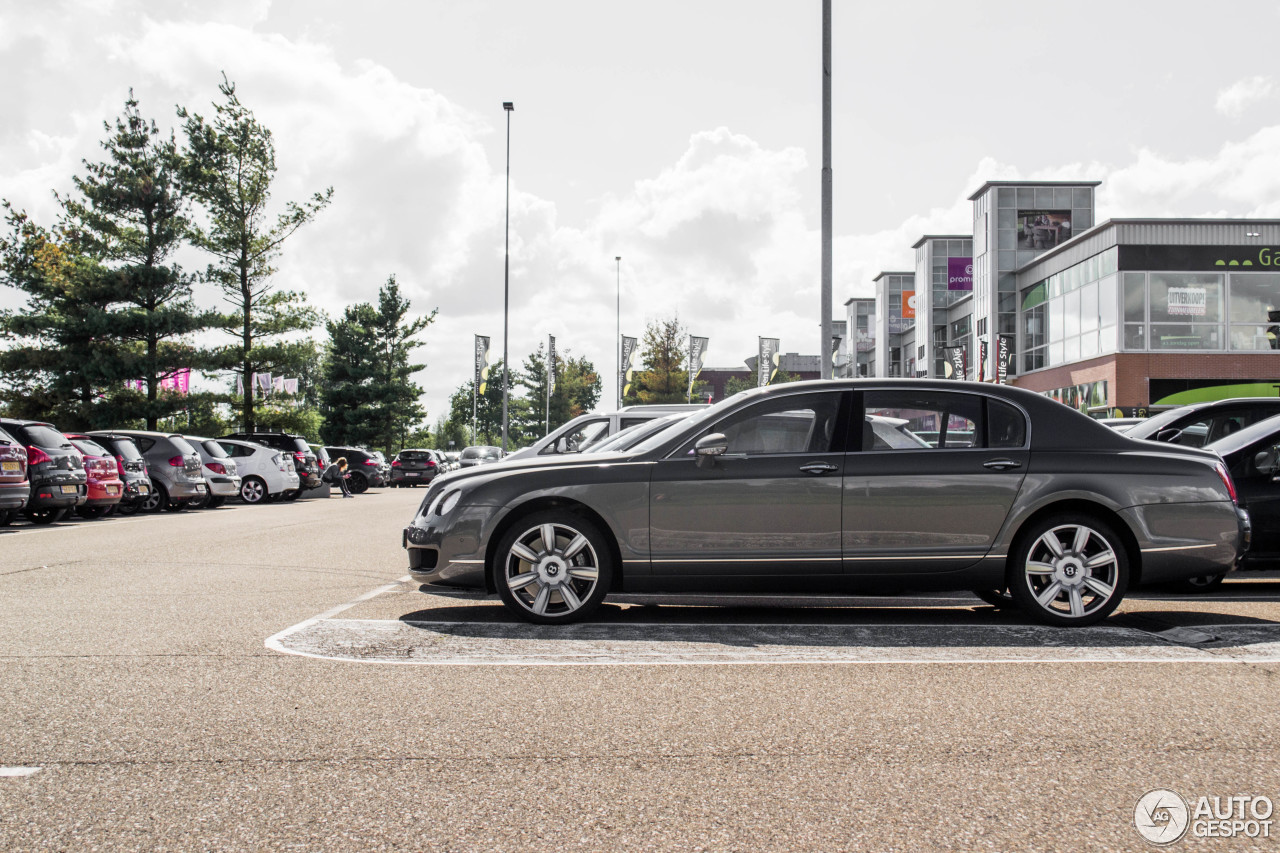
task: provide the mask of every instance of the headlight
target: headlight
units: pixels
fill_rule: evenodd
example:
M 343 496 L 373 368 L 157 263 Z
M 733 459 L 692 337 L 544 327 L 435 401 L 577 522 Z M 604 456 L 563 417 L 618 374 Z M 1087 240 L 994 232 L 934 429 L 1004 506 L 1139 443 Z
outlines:
M 444 492 L 434 500 L 425 513 L 424 517 L 441 516 L 451 511 L 457 504 L 460 498 L 460 490 L 455 490 Z

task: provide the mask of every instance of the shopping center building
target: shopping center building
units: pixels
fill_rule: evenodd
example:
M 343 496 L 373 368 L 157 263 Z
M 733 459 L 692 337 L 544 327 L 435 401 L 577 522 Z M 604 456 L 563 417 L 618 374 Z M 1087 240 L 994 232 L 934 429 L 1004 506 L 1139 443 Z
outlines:
M 874 316 L 863 299 L 846 302 L 850 329 L 867 316 L 875 353 L 866 370 L 871 375 L 1004 381 L 1049 395 L 1092 414 L 1146 414 L 1149 409 L 1234 396 L 1280 395 L 1280 221 L 1224 219 L 1117 219 L 1094 224 L 1096 182 L 990 182 L 973 193 L 973 235 L 925 235 L 914 245 L 915 269 L 876 275 Z M 858 371 L 856 352 L 849 349 L 841 361 Z M 848 347 L 861 338 L 850 333 Z

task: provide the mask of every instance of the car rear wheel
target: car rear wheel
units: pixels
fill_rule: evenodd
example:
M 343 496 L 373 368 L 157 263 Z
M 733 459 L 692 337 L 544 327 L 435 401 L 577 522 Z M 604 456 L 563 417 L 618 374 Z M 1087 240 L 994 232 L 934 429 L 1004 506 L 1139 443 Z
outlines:
M 162 508 L 168 505 L 169 501 L 167 491 L 159 483 L 152 481 L 151 486 L 151 490 L 147 497 L 142 501 L 141 506 L 142 511 L 150 513 L 158 512 Z
M 123 516 L 129 516 L 137 513 L 142 506 L 144 500 L 139 500 L 128 502 L 122 502 L 116 506 L 116 513 Z
M 7 526 L 9 525 L 12 517 L 12 511 L 8 510 L 0 510 L 0 527 Z
M 596 526 L 580 516 L 565 511 L 546 511 L 520 520 L 503 536 L 496 553 L 494 571 L 495 585 L 506 607 L 521 619 L 540 624 L 565 624 L 585 618 L 600 606 L 612 582 L 613 558 L 605 539 Z
M 106 515 L 106 508 L 99 506 L 91 507 L 87 506 L 75 507 L 75 513 L 82 518 L 87 519 L 96 519 Z
M 261 479 L 257 477 L 247 477 L 241 481 L 240 495 L 243 502 L 247 504 L 257 504 L 265 502 L 268 497 L 268 491 L 265 482 Z
M 28 509 L 24 511 L 28 520 L 37 525 L 45 525 L 54 523 L 63 519 L 68 512 L 67 508 L 46 508 Z
M 226 499 L 225 497 L 220 496 L 218 497 L 210 497 L 206 505 L 209 508 L 217 508 L 224 504 Z
M 165 510 L 171 512 L 180 512 L 184 511 L 192 504 L 192 500 L 180 500 L 178 501 L 169 501 L 165 506 Z
M 205 492 L 190 501 L 188 505 L 194 509 L 201 509 L 207 507 L 209 504 L 210 497 L 208 492 Z
M 1007 570 L 1010 592 L 1020 608 L 1041 622 L 1059 626 L 1081 626 L 1099 622 L 1116 609 L 1126 592 L 1129 576 L 1128 556 L 1119 535 L 1106 523 L 1090 515 L 1072 514 L 1042 519 L 1023 532 Z
M 299 499 L 302 493 L 301 488 L 284 492 L 281 497 L 281 500 L 289 502 L 295 501 Z
M 354 494 L 360 494 L 368 490 L 370 484 L 366 476 L 358 472 L 351 474 L 348 484 L 349 490 Z
M 1201 594 L 1216 590 L 1225 580 L 1226 573 L 1210 574 L 1185 579 L 1171 584 L 1170 588 L 1174 591 L 1189 594 Z

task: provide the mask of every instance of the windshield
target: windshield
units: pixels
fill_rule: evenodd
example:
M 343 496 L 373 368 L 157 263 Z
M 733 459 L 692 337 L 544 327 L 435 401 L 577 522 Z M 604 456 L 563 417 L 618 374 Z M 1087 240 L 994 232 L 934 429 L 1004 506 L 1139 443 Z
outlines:
M 203 440 L 201 445 L 208 455 L 215 458 L 230 458 L 220 444 L 213 440 Z
M 169 436 L 169 439 L 176 449 L 183 455 L 198 455 L 197 451 L 180 435 Z
M 1191 410 L 1187 407 L 1178 407 L 1155 415 L 1129 429 L 1128 434 L 1136 438 L 1147 438 L 1153 436 L 1162 429 Z
M 399 458 L 403 461 L 422 461 L 431 458 L 430 451 L 416 451 L 406 450 L 399 453 Z
M 32 445 L 44 448 L 57 448 L 72 447 L 71 443 L 60 433 L 48 426 L 34 424 L 21 427 L 22 431 L 26 434 L 27 441 Z
M 597 452 L 618 451 L 631 449 L 645 439 L 668 428 L 675 423 L 686 418 L 687 414 L 679 413 L 633 425 L 592 447 L 591 452 Z
M 310 454 L 312 453 L 311 449 L 307 443 L 303 438 L 295 438 L 291 440 L 296 451 L 306 454 Z
M 108 457 L 112 455 L 102 446 L 91 440 L 85 439 L 73 439 L 72 443 L 83 454 L 94 456 L 99 456 Z
M 695 433 L 704 425 L 715 422 L 729 410 L 748 397 L 760 394 L 762 389 L 749 389 L 737 393 L 716 404 L 691 414 L 680 423 L 680 427 L 689 429 L 689 434 Z M 645 453 L 660 447 L 672 437 L 664 429 L 637 443 L 629 449 L 638 453 Z

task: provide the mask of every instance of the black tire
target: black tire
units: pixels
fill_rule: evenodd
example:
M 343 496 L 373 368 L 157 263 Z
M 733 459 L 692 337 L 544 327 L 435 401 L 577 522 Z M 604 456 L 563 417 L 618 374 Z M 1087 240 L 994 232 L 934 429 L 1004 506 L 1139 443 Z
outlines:
M 86 506 L 75 507 L 75 514 L 82 518 L 91 520 L 103 517 L 106 513 L 107 509 L 105 507 L 97 506 L 92 507 Z
M 62 520 L 68 512 L 68 508 L 44 508 L 28 509 L 24 511 L 25 515 L 32 524 L 41 525 L 48 525 Z
M 281 494 L 281 500 L 287 502 L 292 502 L 297 500 L 301 497 L 302 491 L 301 489 L 297 489 L 293 490 L 289 490 Z
M 1009 591 L 1021 610 L 1044 624 L 1067 627 L 1090 625 L 1102 620 L 1116 609 L 1126 592 L 1129 579 L 1128 555 L 1123 541 L 1111 525 L 1094 516 L 1078 512 L 1043 518 L 1020 532 L 1006 570 Z
M 141 506 L 142 511 L 150 513 L 155 513 L 168 506 L 169 502 L 168 494 L 164 487 L 155 481 L 151 481 L 151 491 L 147 497 L 142 501 Z
M 998 609 L 1014 609 L 1017 605 L 1009 591 L 1003 590 L 974 590 L 973 594 L 986 603 Z
M 265 483 L 261 478 L 253 476 L 243 478 L 240 489 L 240 496 L 242 501 L 247 504 L 259 504 L 267 502 L 270 494 Z
M 348 482 L 348 487 L 352 494 L 361 494 L 368 490 L 369 486 L 369 480 L 362 474 L 357 472 L 352 474 Z
M 0 510 L 0 527 L 8 526 L 10 523 L 14 512 L 10 510 Z
M 165 510 L 169 512 L 182 512 L 188 509 L 191 504 L 191 500 L 185 500 L 171 501 L 165 506 Z
M 129 502 L 122 502 L 116 506 L 115 513 L 124 516 L 130 516 L 136 513 L 140 510 L 142 504 L 141 500 Z
M 188 506 L 192 509 L 201 509 L 206 508 L 209 504 L 210 494 L 207 490 L 203 494 L 192 499 L 188 502 Z
M 221 506 L 226 502 L 226 498 L 222 496 L 210 497 L 206 505 L 206 508 L 213 509 Z
M 598 608 L 610 589 L 614 571 L 614 559 L 608 541 L 595 524 L 570 511 L 549 510 L 532 514 L 516 521 L 499 542 L 491 568 L 495 586 L 508 610 L 522 620 L 539 624 L 567 624 L 587 617 Z
M 1192 595 L 1208 593 L 1217 589 L 1222 585 L 1227 573 L 1217 573 L 1219 574 L 1206 575 L 1189 578 L 1174 582 L 1168 585 L 1171 591 Z

